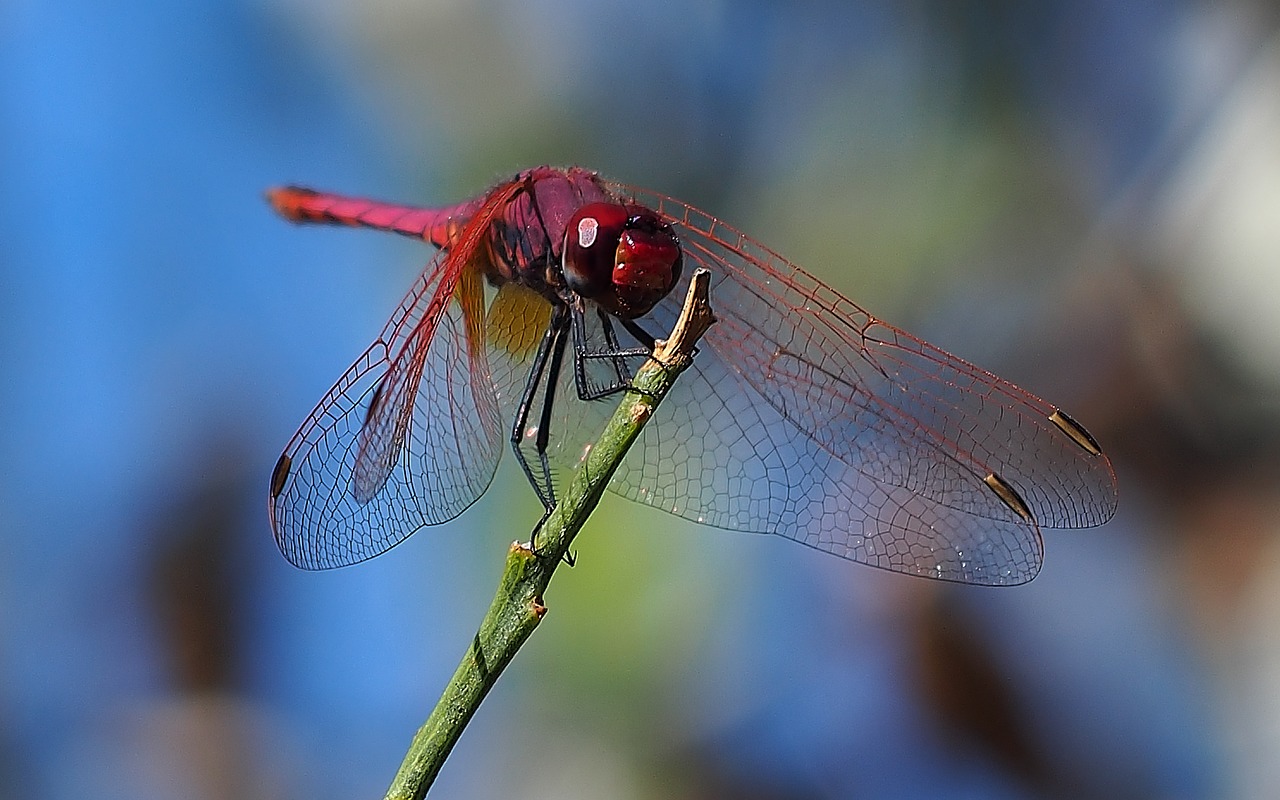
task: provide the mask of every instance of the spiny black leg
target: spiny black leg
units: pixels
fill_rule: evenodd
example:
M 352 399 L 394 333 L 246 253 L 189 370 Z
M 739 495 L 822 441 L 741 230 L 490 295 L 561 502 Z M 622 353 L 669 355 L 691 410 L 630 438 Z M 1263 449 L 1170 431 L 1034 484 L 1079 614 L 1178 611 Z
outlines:
M 535 528 L 535 533 L 549 515 L 555 501 L 544 491 L 542 483 L 535 477 L 534 472 L 522 450 L 524 434 L 536 395 L 548 363 L 557 347 L 563 351 L 566 318 L 563 307 L 557 307 L 533 360 L 528 380 L 520 401 L 511 432 L 510 439 L 517 461 L 544 508 L 544 515 Z M 548 475 L 543 462 L 544 475 Z M 543 436 L 541 429 L 538 436 Z
M 614 330 L 610 316 L 601 308 L 597 308 L 597 312 L 607 345 L 607 353 L 611 355 L 612 365 L 617 379 L 614 385 L 625 385 L 629 386 L 632 382 L 633 375 L 623 356 L 623 351 L 619 344 L 617 336 Z
M 535 446 L 543 473 L 546 491 L 551 503 L 535 531 L 546 521 L 557 502 L 555 495 L 553 479 L 547 453 L 549 445 L 555 395 L 564 361 L 564 356 L 568 340 L 566 328 L 562 325 L 559 336 L 553 347 L 545 381 L 545 391 L 537 434 L 535 438 Z M 577 559 L 569 550 L 560 556 L 568 566 L 572 567 Z
M 554 508 L 556 501 L 550 466 L 547 453 L 549 448 L 550 432 L 556 387 L 562 367 L 567 340 L 564 327 L 560 327 L 555 341 L 552 347 L 545 382 L 544 395 L 534 444 L 540 467 L 546 501 L 546 510 L 548 514 Z
M 630 370 L 623 359 L 649 355 L 652 351 L 641 348 L 624 349 L 619 347 L 609 316 L 601 311 L 600 317 L 607 348 L 602 351 L 594 351 L 589 348 L 584 313 L 580 304 L 570 309 L 573 322 L 575 384 L 579 398 L 585 401 L 597 400 L 631 388 Z M 611 360 L 615 378 L 611 383 L 601 386 L 596 386 L 588 376 L 586 370 L 587 360 Z
M 560 372 L 563 366 L 563 362 L 567 341 L 562 327 L 551 354 L 546 383 L 545 392 L 535 444 L 536 450 L 545 462 L 545 456 L 549 443 L 551 417 L 555 394 Z
M 633 388 L 633 373 L 625 358 L 653 355 L 656 339 L 633 320 L 612 317 L 601 309 L 597 309 L 606 343 L 605 351 L 592 351 L 586 343 L 584 316 L 580 308 L 570 308 L 574 319 L 575 357 L 575 381 L 579 396 L 584 402 L 599 399 Z M 586 361 L 607 359 L 611 361 L 616 378 L 611 384 L 600 386 L 594 385 L 586 374 Z M 613 327 L 614 319 L 640 343 L 642 347 L 622 348 Z
M 562 305 L 557 310 L 536 356 L 530 379 L 520 404 L 520 411 L 512 431 L 513 449 L 525 475 L 544 507 L 544 512 L 534 527 L 530 537 L 531 545 L 536 539 L 537 533 L 549 518 L 557 503 L 548 453 L 555 394 L 563 364 L 568 338 L 569 318 Z M 539 386 L 545 385 L 534 444 L 538 461 L 536 469 L 530 463 L 523 449 L 525 442 L 524 434 Z

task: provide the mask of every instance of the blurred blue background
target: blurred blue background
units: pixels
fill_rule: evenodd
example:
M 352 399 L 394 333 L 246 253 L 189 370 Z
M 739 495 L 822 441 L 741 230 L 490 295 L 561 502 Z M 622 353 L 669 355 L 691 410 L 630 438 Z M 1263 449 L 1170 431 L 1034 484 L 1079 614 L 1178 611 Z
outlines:
M 577 163 L 682 198 L 746 229 L 877 313 L 1070 409 L 1111 452 L 1121 479 L 1121 511 L 1105 529 L 1046 533 L 1047 565 L 1033 585 L 998 591 L 939 585 L 839 562 L 781 539 L 711 532 L 612 497 L 580 537 L 579 567 L 560 572 L 547 599 L 552 611 L 485 704 L 443 771 L 435 793 L 458 798 L 1280 797 L 1280 62 L 1276 3 L 674 2 L 304 2 L 300 0 L 62 3 L 15 0 L 0 10 L 0 402 L 9 421 L 0 456 L 0 798 L 340 798 L 381 796 L 410 739 L 471 640 L 512 539 L 526 535 L 538 507 L 508 463 L 488 496 L 462 517 L 362 566 L 325 573 L 296 572 L 277 554 L 264 514 L 267 478 L 283 444 L 320 396 L 375 335 L 429 252 L 397 237 L 289 226 L 268 213 L 262 189 L 286 181 L 422 204 L 453 203 L 528 165 Z

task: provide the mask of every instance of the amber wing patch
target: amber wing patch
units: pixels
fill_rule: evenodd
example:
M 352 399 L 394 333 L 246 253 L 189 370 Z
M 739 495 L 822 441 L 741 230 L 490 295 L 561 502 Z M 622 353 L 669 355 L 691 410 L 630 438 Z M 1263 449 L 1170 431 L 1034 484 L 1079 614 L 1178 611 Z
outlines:
M 509 283 L 502 286 L 490 307 L 487 325 L 489 346 L 495 351 L 504 353 L 518 363 L 531 358 L 549 324 L 553 307 L 545 298 L 526 288 L 514 283 Z

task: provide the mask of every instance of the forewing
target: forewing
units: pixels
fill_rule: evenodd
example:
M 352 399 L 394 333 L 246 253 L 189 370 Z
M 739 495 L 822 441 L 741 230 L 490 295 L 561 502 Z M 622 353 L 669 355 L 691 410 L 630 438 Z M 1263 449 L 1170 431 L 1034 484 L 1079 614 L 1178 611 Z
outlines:
M 501 451 L 501 424 L 484 350 L 483 299 L 479 276 L 470 264 L 492 212 L 483 209 L 454 247 L 437 255 L 417 280 L 378 339 L 325 396 L 287 447 L 273 474 L 269 508 L 276 539 L 286 558 L 299 567 L 315 569 L 343 566 L 379 555 L 423 526 L 441 523 L 457 516 L 483 493 L 491 480 Z
M 666 216 L 683 242 L 687 274 L 697 265 L 712 270 L 711 302 L 719 321 L 704 337 L 698 357 L 641 436 L 644 457 L 626 460 L 613 487 L 627 496 L 698 521 L 732 529 L 778 533 L 861 562 L 899 571 L 973 583 L 1018 583 L 1035 575 L 1041 554 L 1038 526 L 1079 527 L 1100 524 L 1112 515 L 1116 502 L 1114 472 L 1094 442 L 1057 409 L 995 376 L 880 321 L 794 265 L 713 218 L 672 199 L 625 187 L 613 188 Z M 674 322 L 684 281 L 650 316 L 659 336 Z

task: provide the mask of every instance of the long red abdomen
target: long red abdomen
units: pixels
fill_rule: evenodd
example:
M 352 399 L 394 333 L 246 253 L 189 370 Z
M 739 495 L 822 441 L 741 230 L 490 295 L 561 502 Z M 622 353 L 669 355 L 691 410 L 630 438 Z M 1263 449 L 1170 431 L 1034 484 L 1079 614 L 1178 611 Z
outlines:
M 277 212 L 290 221 L 297 222 L 340 224 L 365 227 L 392 232 L 425 240 L 439 247 L 447 246 L 474 210 L 473 203 L 441 209 L 425 209 L 314 191 L 310 189 L 290 186 L 267 191 L 267 198 Z

